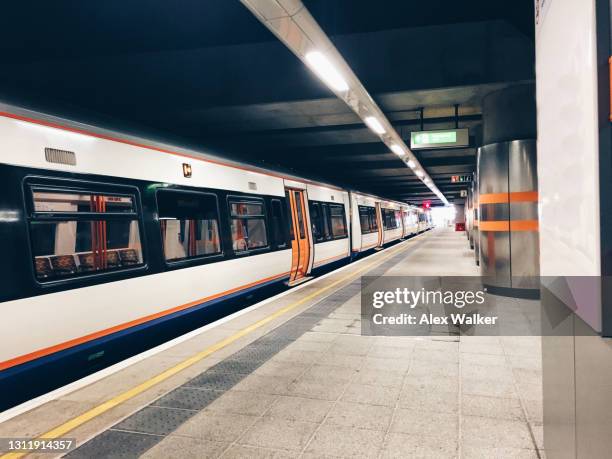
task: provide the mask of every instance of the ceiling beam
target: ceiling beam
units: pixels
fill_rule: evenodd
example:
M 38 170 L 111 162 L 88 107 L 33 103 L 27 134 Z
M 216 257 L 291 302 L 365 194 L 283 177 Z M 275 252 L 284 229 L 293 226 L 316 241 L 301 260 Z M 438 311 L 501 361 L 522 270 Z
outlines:
M 443 202 L 449 203 L 403 140 L 330 39 L 300 0 L 240 0 L 246 7 L 328 86 L 337 97 L 345 102 L 379 138 L 391 150 L 397 149 L 405 159 L 406 163 Z

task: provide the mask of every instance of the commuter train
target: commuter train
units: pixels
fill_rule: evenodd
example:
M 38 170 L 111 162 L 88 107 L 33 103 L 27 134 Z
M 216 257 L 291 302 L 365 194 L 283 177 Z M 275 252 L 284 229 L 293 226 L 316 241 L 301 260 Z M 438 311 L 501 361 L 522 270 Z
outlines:
M 0 323 L 0 410 L 103 367 L 204 324 L 205 311 L 217 310 L 222 317 L 224 303 L 274 284 L 286 283 L 291 286 L 303 282 L 321 268 L 348 261 L 358 255 L 431 228 L 430 213 L 413 206 L 277 172 L 257 168 L 52 117 L 5 105 L 0 105 L 0 191 L 0 266 L 2 319 Z

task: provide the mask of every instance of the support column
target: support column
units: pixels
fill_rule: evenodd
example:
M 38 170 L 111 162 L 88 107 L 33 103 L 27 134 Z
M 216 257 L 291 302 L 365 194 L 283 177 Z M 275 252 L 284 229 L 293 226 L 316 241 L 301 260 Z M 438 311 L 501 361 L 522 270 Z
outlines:
M 536 163 L 536 131 L 535 86 L 530 83 L 493 92 L 484 99 L 483 110 L 483 146 L 478 150 L 477 169 L 477 180 L 479 215 L 479 242 L 481 271 L 484 284 L 504 294 L 537 296 L 539 288 L 539 262 L 537 168 Z

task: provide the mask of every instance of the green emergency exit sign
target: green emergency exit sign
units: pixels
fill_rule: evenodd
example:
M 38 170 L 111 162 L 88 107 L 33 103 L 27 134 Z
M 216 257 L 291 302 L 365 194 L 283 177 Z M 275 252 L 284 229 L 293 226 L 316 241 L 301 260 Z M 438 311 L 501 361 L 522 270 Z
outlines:
M 411 132 L 411 149 L 451 148 L 464 147 L 469 146 L 469 133 L 468 129 L 452 129 L 450 130 L 421 131 L 419 132 Z
M 437 144 L 450 143 L 455 143 L 457 140 L 457 133 L 453 131 L 442 131 L 440 132 L 421 132 L 417 133 L 414 137 L 414 142 L 418 144 L 433 145 Z

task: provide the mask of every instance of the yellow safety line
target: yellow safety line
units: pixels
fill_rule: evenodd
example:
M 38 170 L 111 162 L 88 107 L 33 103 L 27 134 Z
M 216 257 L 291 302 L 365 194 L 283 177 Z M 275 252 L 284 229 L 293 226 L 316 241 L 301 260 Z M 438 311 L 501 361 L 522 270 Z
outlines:
M 257 329 L 303 304 L 313 298 L 352 277 L 356 277 L 360 273 L 377 264 L 406 249 L 403 245 L 401 250 L 395 250 L 385 256 L 330 284 L 283 308 L 228 337 L 157 375 L 72 419 L 39 436 L 38 439 L 55 439 L 63 436 L 80 426 L 126 401 L 138 395 L 200 361 L 215 352 L 220 350 Z M 14 459 L 23 457 L 31 452 L 14 452 L 1 455 L 0 459 Z M 409 243 L 414 242 L 414 239 L 406 242 Z

